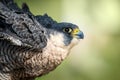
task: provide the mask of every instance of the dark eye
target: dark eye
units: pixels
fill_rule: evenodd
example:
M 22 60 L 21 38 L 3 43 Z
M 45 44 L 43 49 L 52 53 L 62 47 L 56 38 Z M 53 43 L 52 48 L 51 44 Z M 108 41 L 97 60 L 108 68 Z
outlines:
M 72 29 L 70 28 L 64 28 L 63 31 L 69 33 L 73 32 L 72 31 Z

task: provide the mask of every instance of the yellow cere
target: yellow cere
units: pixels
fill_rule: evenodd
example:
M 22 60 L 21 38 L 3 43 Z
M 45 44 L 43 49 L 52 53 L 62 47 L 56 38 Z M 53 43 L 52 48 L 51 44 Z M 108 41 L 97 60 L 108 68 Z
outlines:
M 80 32 L 79 28 L 75 28 L 74 30 L 73 28 L 72 34 L 75 35 L 73 34 L 78 34 Z

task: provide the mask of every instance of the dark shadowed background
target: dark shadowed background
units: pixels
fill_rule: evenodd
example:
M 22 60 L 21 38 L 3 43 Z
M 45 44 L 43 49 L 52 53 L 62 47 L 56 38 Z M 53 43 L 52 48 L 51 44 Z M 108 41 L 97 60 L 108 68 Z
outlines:
M 78 45 L 71 50 L 71 53 L 63 63 L 55 70 L 49 74 L 35 80 L 120 80 L 120 0 L 15 0 L 19 5 L 19 6 L 24 2 L 25 2 L 29 5 L 30 9 L 34 15 L 42 15 L 46 13 L 54 19 L 59 22 L 62 21 L 71 22 L 77 24 L 84 33 L 85 35 L 85 39 L 81 41 Z

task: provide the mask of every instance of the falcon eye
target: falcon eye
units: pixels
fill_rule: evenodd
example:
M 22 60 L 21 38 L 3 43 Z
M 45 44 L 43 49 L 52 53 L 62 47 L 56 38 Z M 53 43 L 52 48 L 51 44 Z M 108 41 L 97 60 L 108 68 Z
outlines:
M 73 32 L 72 31 L 72 29 L 70 28 L 64 28 L 63 31 L 69 33 Z

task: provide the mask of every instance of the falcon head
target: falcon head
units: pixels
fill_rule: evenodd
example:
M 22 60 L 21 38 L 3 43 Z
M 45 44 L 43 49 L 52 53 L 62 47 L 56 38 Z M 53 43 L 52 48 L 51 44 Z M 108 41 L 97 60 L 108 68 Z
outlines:
M 52 41 L 55 41 L 52 43 L 56 43 L 56 45 L 61 44 L 58 46 L 63 46 L 61 47 L 65 46 L 69 46 L 69 48 L 73 47 L 74 45 L 78 43 L 79 40 L 84 38 L 84 34 L 83 33 L 79 28 L 77 25 L 70 23 L 63 22 L 59 23 L 55 21 L 50 17 L 46 14 L 42 16 L 37 16 L 37 20 L 46 28 L 47 28 L 48 32 L 47 30 L 47 34 L 51 40 L 52 37 Z
M 53 28 L 52 28 L 55 33 L 52 35 L 61 34 L 64 40 L 63 41 L 65 46 L 67 46 L 71 44 L 76 44 L 79 40 L 84 38 L 84 34 L 83 33 L 78 27 L 78 26 L 71 23 L 67 23 L 63 22 L 61 23 L 57 23 L 53 25 Z M 56 30 L 57 32 L 58 33 L 55 32 Z M 59 35 L 58 37 L 60 37 Z

